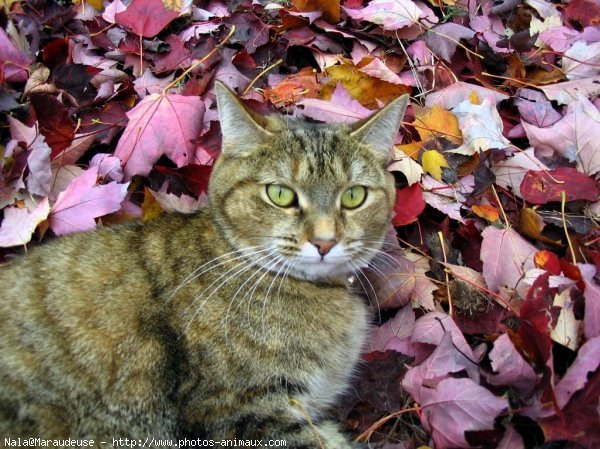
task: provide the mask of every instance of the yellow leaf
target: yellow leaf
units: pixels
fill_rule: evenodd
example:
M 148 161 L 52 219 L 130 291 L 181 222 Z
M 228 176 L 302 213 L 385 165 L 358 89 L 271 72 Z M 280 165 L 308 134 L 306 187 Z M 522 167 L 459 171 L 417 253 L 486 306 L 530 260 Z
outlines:
M 489 221 L 493 223 L 499 219 L 499 214 L 498 210 L 494 207 L 490 205 L 483 204 L 481 205 L 473 205 L 472 210 L 476 215 Z
M 469 96 L 470 103 L 474 105 L 480 105 L 481 103 L 481 101 L 475 91 L 471 91 L 470 95 Z
M 422 163 L 423 169 L 431 175 L 435 180 L 441 181 L 442 171 L 442 167 L 450 168 L 445 158 L 442 154 L 435 150 L 428 150 L 423 153 L 422 158 Z
M 412 159 L 417 160 L 419 156 L 420 151 L 424 143 L 425 142 L 419 141 L 418 142 L 414 142 L 406 144 L 401 145 L 397 145 L 396 148 L 412 158 Z
M 0 4 L 4 9 L 7 12 L 5 13 L 9 13 L 11 9 L 13 4 L 19 0 L 0 0 Z
M 83 2 L 84 7 L 88 5 L 99 11 L 103 9 L 103 1 L 101 0 L 73 0 L 73 4 L 79 4 Z
M 448 111 L 436 105 L 430 108 L 423 108 L 413 105 L 413 109 L 415 112 L 415 120 L 413 124 L 423 141 L 427 141 L 431 138 L 438 138 L 443 137 L 458 145 L 462 145 L 462 134 L 460 130 L 458 121 L 455 115 Z
M 338 81 L 349 92 L 351 96 L 359 101 L 364 106 L 371 109 L 375 109 L 379 108 L 378 100 L 386 104 L 393 99 L 404 93 L 409 93 L 410 89 L 406 86 L 387 82 L 369 75 L 360 71 L 359 68 L 349 63 L 344 63 L 339 65 L 331 66 L 326 69 L 327 73 L 331 80 L 331 92 Z
M 142 205 L 142 221 L 148 221 L 153 220 L 163 213 L 163 210 L 158 202 L 154 196 L 153 196 L 148 188 L 145 188 L 144 195 L 144 199 Z
M 170 10 L 172 11 L 179 12 L 184 8 L 185 4 L 184 0 L 162 0 L 162 2 L 165 8 Z
M 519 214 L 519 229 L 525 236 L 548 243 L 555 244 L 560 244 L 560 241 L 555 241 L 541 234 L 545 225 L 542 219 L 533 208 L 523 208 Z

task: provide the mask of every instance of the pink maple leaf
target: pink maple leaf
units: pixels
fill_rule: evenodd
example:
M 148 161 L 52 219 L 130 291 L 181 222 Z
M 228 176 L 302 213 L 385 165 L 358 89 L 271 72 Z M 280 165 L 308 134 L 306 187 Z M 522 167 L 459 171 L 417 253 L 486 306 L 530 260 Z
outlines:
M 121 203 L 124 199 L 127 192 L 128 183 L 122 184 L 114 182 L 104 185 L 97 185 L 98 166 L 94 166 L 72 180 L 65 190 L 59 194 L 56 202 L 52 208 L 49 217 L 50 227 L 56 235 L 64 235 L 72 233 L 91 230 L 96 227 L 95 218 L 118 211 Z
M 17 48 L 9 38 L 3 28 L 0 28 L 0 73 L 2 80 L 6 80 L 12 82 L 19 82 L 26 81 L 29 75 L 27 69 L 33 61 L 31 57 L 23 53 L 19 50 Z
M 353 9 L 342 7 L 349 16 L 358 20 L 365 20 L 382 26 L 386 30 L 394 30 L 413 25 L 418 22 L 419 18 L 424 15 L 423 11 L 414 3 L 410 0 L 373 0 L 365 8 L 359 9 Z
M 525 272 L 534 268 L 533 257 L 538 250 L 523 238 L 513 228 L 499 229 L 489 225 L 482 233 L 483 240 L 481 252 L 481 259 L 483 263 L 483 275 L 490 290 L 496 292 L 502 287 L 517 288 L 524 294 L 528 287 L 522 282 Z
M 425 427 L 431 431 L 437 449 L 442 449 L 460 447 L 470 447 L 465 438 L 465 431 L 471 431 L 490 430 L 494 428 L 494 419 L 508 407 L 507 399 L 495 396 L 490 391 L 468 378 L 446 378 L 439 382 L 435 389 L 423 389 L 423 400 L 421 404 L 423 408 L 422 420 Z
M 555 387 L 555 394 L 558 406 L 562 409 L 569 401 L 575 392 L 581 390 L 585 386 L 588 381 L 588 373 L 592 373 L 597 370 L 600 365 L 600 335 L 587 341 L 579 350 L 577 357 L 565 374 Z
M 201 130 L 205 108 L 204 104 L 199 97 L 184 96 L 173 94 L 165 95 L 153 94 L 144 98 L 140 103 L 127 113 L 129 121 L 115 151 L 114 155 L 120 159 L 123 166 L 125 179 L 130 179 L 134 174 L 148 175 L 153 165 L 163 154 L 167 156 L 180 167 L 184 166 L 193 161 L 195 145 L 193 141 L 199 134 Z
M 138 36 L 148 37 L 154 37 L 179 15 L 177 12 L 167 9 L 161 0 L 133 0 L 126 10 L 115 14 L 115 19 L 117 23 L 129 29 Z
M 493 348 L 489 355 L 493 369 L 497 374 L 490 375 L 488 380 L 491 385 L 509 385 L 514 388 L 522 395 L 528 395 L 535 387 L 538 379 L 536 374 L 532 367 L 526 362 L 517 350 L 507 334 L 503 334 L 495 340 Z
M 338 83 L 331 97 L 330 101 L 308 98 L 301 100 L 298 104 L 303 106 L 301 113 L 305 116 L 329 123 L 351 123 L 368 116 L 373 112 L 365 108 L 356 100 Z
M 23 245 L 30 241 L 33 233 L 38 225 L 40 223 L 46 219 L 50 211 L 48 198 L 46 196 L 31 212 L 26 208 L 10 207 L 3 209 L 4 215 L 0 229 L 0 247 L 7 247 Z

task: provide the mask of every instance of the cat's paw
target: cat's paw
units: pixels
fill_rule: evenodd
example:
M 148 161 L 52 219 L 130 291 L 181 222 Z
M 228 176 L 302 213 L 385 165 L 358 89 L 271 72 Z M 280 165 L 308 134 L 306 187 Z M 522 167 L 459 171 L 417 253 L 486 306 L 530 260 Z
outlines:
M 350 441 L 348 437 L 339 431 L 337 424 L 327 421 L 322 423 L 318 426 L 318 430 L 321 441 L 325 449 L 361 449 L 360 445 L 355 447 L 355 443 Z

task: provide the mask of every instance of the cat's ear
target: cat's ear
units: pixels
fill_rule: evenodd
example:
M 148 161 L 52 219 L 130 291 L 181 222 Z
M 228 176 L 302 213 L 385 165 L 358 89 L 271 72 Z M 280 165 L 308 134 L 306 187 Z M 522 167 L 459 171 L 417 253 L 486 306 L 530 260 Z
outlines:
M 358 122 L 354 125 L 351 135 L 369 146 L 377 153 L 378 157 L 382 159 L 386 162 L 390 160 L 394 143 L 410 97 L 406 94 L 394 100 L 379 111 L 366 119 Z
M 223 143 L 222 148 L 225 155 L 242 154 L 252 147 L 267 143 L 272 136 L 272 134 L 261 126 L 261 118 L 249 111 L 240 101 L 234 93 L 221 82 L 216 82 L 215 88 L 220 121 L 221 130 L 223 138 Z

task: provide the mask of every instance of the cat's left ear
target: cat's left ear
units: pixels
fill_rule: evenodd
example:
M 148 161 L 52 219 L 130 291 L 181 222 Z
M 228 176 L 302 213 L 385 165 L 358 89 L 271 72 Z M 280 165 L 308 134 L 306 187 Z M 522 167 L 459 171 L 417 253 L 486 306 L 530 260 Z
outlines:
M 216 82 L 215 89 L 220 120 L 221 131 L 223 139 L 222 150 L 224 154 L 235 155 L 233 154 L 242 155 L 250 149 L 268 143 L 270 138 L 272 138 L 272 134 L 264 128 L 264 121 L 261 117 L 247 109 L 240 101 L 234 93 L 221 82 Z
M 378 157 L 388 162 L 392 155 L 392 149 L 403 117 L 409 100 L 409 95 L 405 94 L 391 102 L 379 111 L 368 118 L 357 123 L 353 126 L 353 130 L 350 135 L 369 146 L 377 153 Z

